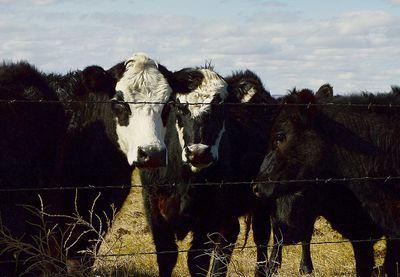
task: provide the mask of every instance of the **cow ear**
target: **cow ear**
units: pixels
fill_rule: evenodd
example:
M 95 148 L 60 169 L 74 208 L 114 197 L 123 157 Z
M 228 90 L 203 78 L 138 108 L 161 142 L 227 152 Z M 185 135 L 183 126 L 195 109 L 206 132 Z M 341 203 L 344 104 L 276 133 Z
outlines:
M 307 124 L 311 123 L 315 120 L 317 113 L 317 100 L 314 94 L 311 90 L 307 89 L 303 89 L 297 93 L 297 104 L 303 123 Z
M 173 73 L 172 82 L 171 81 L 171 86 L 174 92 L 179 93 L 187 93 L 191 91 L 193 91 L 201 85 L 203 81 L 204 77 L 204 76 L 201 71 L 197 69 L 186 68 L 181 70 L 180 70 Z
M 333 98 L 333 88 L 329 83 L 325 83 L 327 84 L 322 85 L 318 90 L 315 95 L 318 100 L 329 100 Z
M 392 85 L 394 86 L 391 86 L 392 93 L 396 95 L 396 96 L 400 95 L 400 87 L 398 86 Z
M 82 82 L 83 86 L 86 88 L 87 92 L 102 93 L 107 95 L 111 98 L 114 96 L 115 92 L 116 80 L 109 72 L 105 71 L 102 67 L 98 66 L 89 66 L 84 69 L 81 74 Z

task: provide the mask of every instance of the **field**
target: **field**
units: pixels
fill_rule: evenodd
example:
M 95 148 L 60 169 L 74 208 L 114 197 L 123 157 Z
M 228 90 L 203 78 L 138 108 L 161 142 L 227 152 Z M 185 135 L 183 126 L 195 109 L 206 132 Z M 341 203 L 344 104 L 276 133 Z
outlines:
M 150 232 L 146 224 L 142 203 L 141 189 L 136 187 L 131 190 L 129 198 L 116 218 L 114 225 L 100 251 L 100 255 L 121 254 L 116 256 L 100 257 L 96 265 L 101 276 L 158 276 L 156 258 Z M 311 251 L 315 270 L 310 276 L 355 276 L 353 252 L 350 243 L 344 242 L 342 237 L 332 229 L 325 219 L 321 218 L 317 221 L 312 242 Z M 245 249 L 241 250 L 243 243 L 244 236 L 243 232 L 244 228 L 243 220 L 241 220 L 242 226 L 236 250 L 234 252 L 228 276 L 253 276 L 254 266 L 256 261 L 254 244 L 252 240 L 251 233 Z M 276 276 L 299 276 L 298 268 L 300 260 L 301 245 L 283 247 L 283 262 L 282 267 Z M 189 276 L 186 261 L 186 252 L 179 253 L 178 263 L 174 271 L 174 276 Z M 381 276 L 379 266 L 382 265 L 385 251 L 385 243 L 381 241 L 375 245 L 376 261 L 377 266 L 375 270 L 376 276 Z M 180 250 L 187 250 L 190 246 L 190 237 L 178 244 Z M 134 183 L 138 182 L 136 175 L 134 175 Z

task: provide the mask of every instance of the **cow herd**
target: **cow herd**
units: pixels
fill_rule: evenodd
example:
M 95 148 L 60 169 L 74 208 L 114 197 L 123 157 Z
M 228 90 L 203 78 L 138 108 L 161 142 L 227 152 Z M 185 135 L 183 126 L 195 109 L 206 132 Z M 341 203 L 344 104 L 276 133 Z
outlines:
M 143 204 L 156 251 L 159 276 L 171 276 L 178 257 L 177 240 L 182 240 L 191 232 L 192 239 L 187 262 L 191 276 L 202 276 L 207 272 L 212 276 L 225 276 L 240 229 L 239 218 L 246 215 L 257 247 L 257 259 L 254 263 L 255 276 L 270 276 L 277 272 L 281 263 L 282 244 L 302 242 L 300 274 L 313 272 L 310 243 L 317 216 L 324 216 L 340 234 L 352 242 L 357 277 L 372 276 L 374 264 L 374 243 L 383 236 L 386 240 L 384 270 L 388 276 L 397 276 L 400 257 L 400 166 L 399 90 L 378 94 L 364 93 L 334 97 L 332 87 L 327 83 L 314 92 L 308 89 L 290 91 L 287 95 L 277 99 L 271 96 L 255 73 L 249 70 L 233 72 L 231 76 L 220 76 L 211 65 L 184 68 L 173 72 L 141 52 L 107 70 L 97 66 L 90 66 L 64 75 L 43 73 L 28 62 L 3 63 L 0 67 L 0 175 L 0 276 L 39 275 L 46 271 L 69 274 L 78 262 L 90 269 L 94 258 L 83 250 L 98 251 L 99 241 L 109 226 L 109 220 L 128 196 L 132 170 L 138 167 L 142 186 Z M 276 242 L 268 258 L 268 244 L 272 231 Z M 51 225 L 51 237 L 42 236 L 44 226 Z M 67 261 L 58 265 L 51 259 Z

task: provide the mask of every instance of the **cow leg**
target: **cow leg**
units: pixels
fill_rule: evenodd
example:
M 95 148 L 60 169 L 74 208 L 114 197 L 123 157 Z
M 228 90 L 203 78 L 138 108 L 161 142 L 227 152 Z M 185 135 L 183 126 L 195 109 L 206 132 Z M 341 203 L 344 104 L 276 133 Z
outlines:
M 270 216 L 268 212 L 256 210 L 253 214 L 252 219 L 253 238 L 255 243 L 257 247 L 257 260 L 255 272 L 255 277 L 262 277 L 266 276 L 268 253 L 268 243 L 270 238 L 271 228 Z
M 166 222 L 158 222 L 158 224 L 152 227 L 153 241 L 154 239 L 155 246 L 157 253 L 157 260 L 159 271 L 159 277 L 171 277 L 173 269 L 177 261 L 178 254 L 177 250 L 177 246 L 175 242 L 175 238 L 174 234 L 170 229 Z
M 168 223 L 162 216 L 159 210 L 158 203 L 158 198 L 150 196 L 144 188 L 142 191 L 146 216 L 149 225 L 151 229 L 153 240 L 157 254 L 157 261 L 159 272 L 159 277 L 171 277 L 173 269 L 177 261 L 178 254 L 178 250 L 177 246 L 175 242 L 175 235 L 173 231 Z
M 399 276 L 400 260 L 400 241 L 396 240 L 392 240 L 388 239 L 386 242 L 386 254 L 385 258 L 384 265 L 385 272 L 388 277 L 395 277 Z
M 356 276 L 359 277 L 370 277 L 372 273 L 374 264 L 374 254 L 373 243 L 368 241 L 365 241 L 361 242 L 353 242 L 352 244 L 354 252 L 355 261 L 356 267 Z
M 278 236 L 280 237 L 276 237 L 280 234 L 279 230 L 278 230 L 274 228 L 274 235 L 273 246 L 267 267 L 267 276 L 271 276 L 276 273 L 281 266 L 282 259 L 282 255 L 283 239 L 281 235 Z
M 213 245 L 210 243 L 206 232 L 202 230 L 193 230 L 193 237 L 192 244 L 188 253 L 188 266 L 191 276 L 206 276 L 209 269 L 210 261 L 213 249 Z
M 234 218 L 230 221 L 225 223 L 222 230 L 221 229 L 221 234 L 218 234 L 217 243 L 214 249 L 213 266 L 212 264 L 211 276 L 217 276 L 219 277 L 226 276 L 234 247 L 237 240 L 238 235 L 240 231 L 240 226 L 239 222 L 237 218 Z
M 299 270 L 300 274 L 311 274 L 314 268 L 313 267 L 311 256 L 310 243 L 310 241 L 303 241 L 302 244 L 302 253 L 301 257 L 300 268 Z

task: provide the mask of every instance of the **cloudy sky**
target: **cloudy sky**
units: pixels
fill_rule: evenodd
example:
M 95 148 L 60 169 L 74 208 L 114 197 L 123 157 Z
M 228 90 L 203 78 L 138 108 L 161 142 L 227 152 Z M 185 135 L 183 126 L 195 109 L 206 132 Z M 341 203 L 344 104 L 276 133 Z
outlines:
M 338 0 L 332 1 L 310 0 L 272 0 L 268 1 L 258 0 L 143 0 L 139 1 L 67 0 L 0 0 L 0 60 L 28 60 L 44 71 L 63 73 L 95 64 L 108 68 L 136 52 L 144 52 L 170 69 L 175 70 L 190 66 L 198 66 L 210 61 L 221 75 L 228 75 L 233 71 L 249 68 L 258 74 L 272 94 L 283 94 L 292 87 L 317 89 L 323 83 L 330 82 L 338 94 L 368 90 L 372 92 L 389 90 L 391 85 L 400 85 L 400 0 Z

